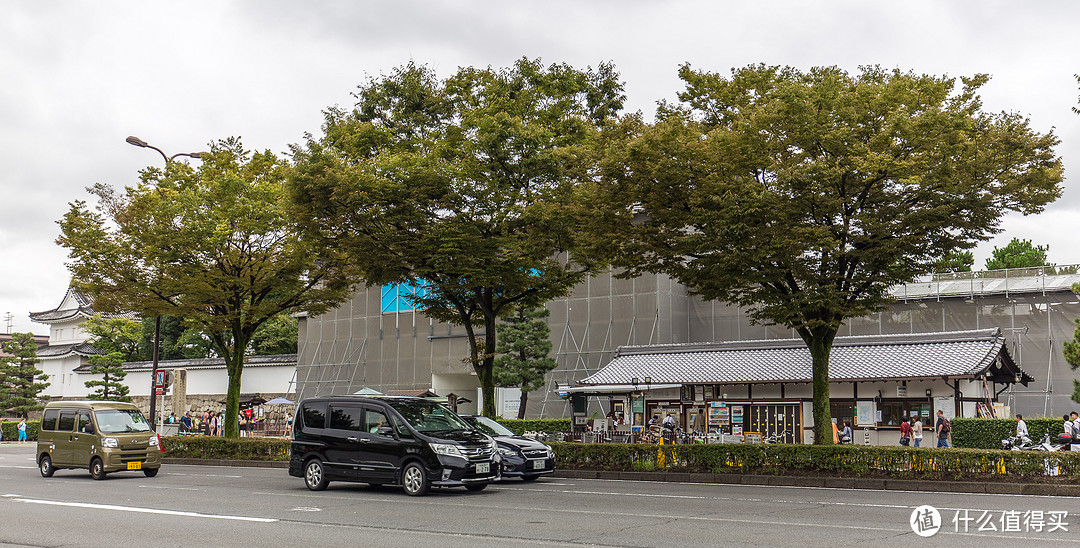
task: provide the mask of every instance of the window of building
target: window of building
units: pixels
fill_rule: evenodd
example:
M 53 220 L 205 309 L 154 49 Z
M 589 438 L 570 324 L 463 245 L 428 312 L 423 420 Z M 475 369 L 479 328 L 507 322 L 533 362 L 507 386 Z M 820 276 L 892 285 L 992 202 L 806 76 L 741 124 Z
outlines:
M 855 426 L 854 402 L 831 402 L 830 405 L 831 415 L 836 421 L 837 427 L 842 428 L 845 423 Z

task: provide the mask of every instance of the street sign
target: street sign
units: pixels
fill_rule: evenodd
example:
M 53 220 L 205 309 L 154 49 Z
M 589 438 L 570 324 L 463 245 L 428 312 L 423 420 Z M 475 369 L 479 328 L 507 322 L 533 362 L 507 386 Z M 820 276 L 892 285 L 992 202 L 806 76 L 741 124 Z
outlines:
M 162 388 L 156 388 L 155 393 L 157 396 L 161 396 L 164 395 L 164 389 Z

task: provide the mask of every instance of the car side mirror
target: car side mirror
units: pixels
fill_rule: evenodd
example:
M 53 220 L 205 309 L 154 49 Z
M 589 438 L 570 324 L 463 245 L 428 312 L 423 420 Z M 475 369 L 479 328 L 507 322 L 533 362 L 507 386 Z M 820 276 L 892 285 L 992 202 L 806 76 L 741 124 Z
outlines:
M 384 436 L 393 437 L 393 428 L 389 426 L 383 426 L 378 428 L 377 434 Z
M 91 424 L 87 424 L 84 429 L 86 434 L 93 434 L 95 433 L 95 429 L 93 425 Z

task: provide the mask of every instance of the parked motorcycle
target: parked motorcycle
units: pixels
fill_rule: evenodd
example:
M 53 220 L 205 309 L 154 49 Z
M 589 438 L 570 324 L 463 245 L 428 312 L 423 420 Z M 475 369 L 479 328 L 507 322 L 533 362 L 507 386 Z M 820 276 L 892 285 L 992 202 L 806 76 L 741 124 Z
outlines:
M 1033 445 L 1032 439 L 1027 436 L 1014 436 L 1001 440 L 1002 445 L 1004 450 L 1031 450 Z

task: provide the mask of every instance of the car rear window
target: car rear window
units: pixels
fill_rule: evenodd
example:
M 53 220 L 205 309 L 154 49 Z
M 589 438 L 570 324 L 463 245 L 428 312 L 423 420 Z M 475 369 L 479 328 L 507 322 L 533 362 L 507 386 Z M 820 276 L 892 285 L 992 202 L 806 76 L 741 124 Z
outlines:
M 41 427 L 42 430 L 56 430 L 57 420 L 59 414 L 59 410 L 55 408 L 51 408 L 44 411 Z
M 302 421 L 305 429 L 312 428 L 320 429 L 325 428 L 326 416 L 326 402 L 312 402 L 304 405 L 301 412 Z

